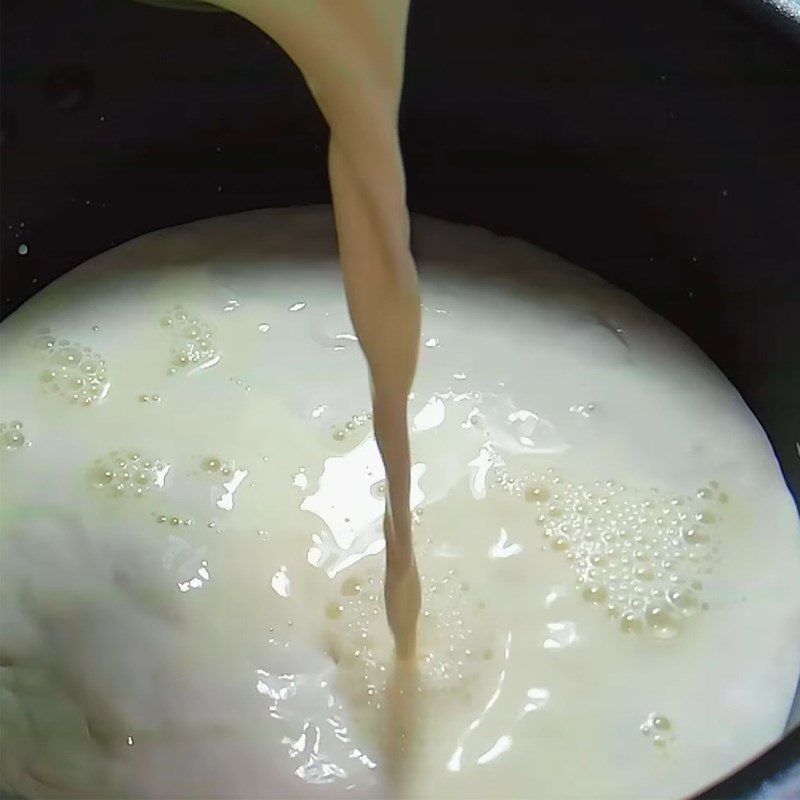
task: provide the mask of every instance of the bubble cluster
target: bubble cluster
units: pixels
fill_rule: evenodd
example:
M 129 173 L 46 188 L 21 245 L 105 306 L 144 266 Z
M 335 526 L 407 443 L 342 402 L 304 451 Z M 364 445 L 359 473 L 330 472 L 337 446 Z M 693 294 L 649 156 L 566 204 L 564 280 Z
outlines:
M 341 427 L 334 427 L 333 436 L 334 440 L 339 441 L 344 441 L 356 430 L 371 422 L 372 418 L 372 413 L 366 413 L 355 415 Z
M 650 713 L 647 718 L 640 726 L 640 730 L 645 736 L 649 737 L 654 747 L 661 748 L 665 748 L 674 741 L 675 737 L 672 721 L 665 715 L 654 713 Z
M 32 343 L 33 347 L 41 353 L 45 368 L 39 374 L 40 383 L 44 391 L 55 393 L 72 403 L 88 406 L 106 396 L 110 387 L 106 372 L 106 362 L 89 347 L 64 339 L 58 339 L 46 328 L 39 331 Z
M 483 664 L 494 657 L 493 640 L 484 622 L 485 608 L 470 592 L 470 584 L 453 568 L 436 575 L 422 574 L 422 612 L 419 622 L 419 685 L 426 693 L 426 701 L 463 703 L 475 687 Z M 384 705 L 394 662 L 393 645 L 386 622 L 383 598 L 383 582 L 378 562 L 373 562 L 367 570 L 362 563 L 357 572 L 339 579 L 337 590 L 324 609 L 327 626 L 326 652 L 338 666 L 339 689 L 346 697 L 359 720 L 378 710 Z M 422 570 L 430 563 L 420 547 Z
M 226 477 L 231 476 L 234 471 L 235 465 L 226 461 L 215 455 L 204 456 L 200 461 L 200 470 L 205 473 L 212 474 L 218 473 Z
M 147 457 L 135 452 L 112 451 L 107 457 L 96 459 L 89 468 L 89 480 L 94 487 L 112 497 L 133 497 L 140 498 L 154 488 L 163 488 L 165 479 L 170 466 L 159 460 Z
M 210 326 L 189 313 L 180 305 L 176 305 L 161 320 L 162 327 L 170 330 L 172 337 L 172 345 L 170 349 L 171 363 L 168 373 L 173 375 L 179 370 L 190 368 L 202 368 L 211 366 L 219 360 L 219 354 L 216 348 L 214 331 Z
M 158 515 L 154 514 L 155 519 L 158 524 L 168 524 L 173 527 L 184 526 L 191 526 L 194 524 L 194 520 L 190 518 L 184 518 L 177 516 L 170 516 L 162 514 Z
M 645 491 L 611 480 L 595 482 L 591 485 L 567 482 L 552 469 L 517 480 L 498 469 L 495 486 L 530 503 L 536 524 L 541 530 L 546 546 L 562 554 L 568 560 L 576 577 L 576 587 L 585 601 L 605 608 L 608 615 L 624 633 L 648 632 L 658 638 L 670 638 L 678 634 L 688 619 L 708 607 L 703 598 L 703 578 L 718 560 L 714 525 L 721 518 L 720 510 L 728 500 L 727 495 L 711 484 L 698 490 L 694 496 L 667 495 L 656 488 Z
M 19 449 L 24 446 L 27 442 L 26 438 L 23 432 L 23 423 L 20 421 L 13 421 L 9 423 L 0 423 L 0 446 L 3 450 L 10 451 L 14 451 Z
M 156 404 L 161 402 L 161 396 L 157 394 L 141 394 L 139 397 L 139 402 L 146 403 L 151 403 Z
M 585 404 L 574 404 L 569 407 L 569 411 L 578 415 L 584 418 L 589 418 L 591 414 L 595 411 L 596 407 L 595 403 L 590 402 Z

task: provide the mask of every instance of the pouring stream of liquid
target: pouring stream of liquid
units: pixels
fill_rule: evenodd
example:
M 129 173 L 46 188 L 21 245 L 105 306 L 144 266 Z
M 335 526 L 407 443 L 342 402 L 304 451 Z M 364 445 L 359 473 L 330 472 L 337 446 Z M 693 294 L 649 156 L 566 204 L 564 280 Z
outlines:
M 397 118 L 403 79 L 405 37 L 409 0 L 219 0 L 218 4 L 246 18 L 274 38 L 298 66 L 330 127 L 329 172 L 341 262 L 350 316 L 369 367 L 375 435 L 387 476 L 388 500 L 384 523 L 386 546 L 385 605 L 398 659 L 388 700 L 387 741 L 387 769 L 396 786 L 400 780 L 413 724 L 413 699 L 417 678 L 413 663 L 421 599 L 420 580 L 412 546 L 410 504 L 410 454 L 406 404 L 416 371 L 420 334 L 420 301 L 416 269 L 409 245 L 409 221 L 405 195 L 405 180 L 397 130 Z

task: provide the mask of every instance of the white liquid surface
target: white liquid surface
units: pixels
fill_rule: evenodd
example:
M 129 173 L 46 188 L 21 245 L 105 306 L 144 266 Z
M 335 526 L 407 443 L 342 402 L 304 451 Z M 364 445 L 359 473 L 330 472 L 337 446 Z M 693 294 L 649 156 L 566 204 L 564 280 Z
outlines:
M 328 209 L 257 212 L 152 234 L 92 260 L 39 294 L 2 325 L 0 604 L 2 608 L 2 787 L 27 797 L 385 797 L 386 676 L 392 671 L 392 643 L 382 610 L 384 475 L 369 421 L 363 362 L 345 307 Z M 626 295 L 528 245 L 455 226 L 417 219 L 414 230 L 425 300 L 420 368 L 410 405 L 415 548 L 423 581 L 418 702 L 408 710 L 405 795 L 417 798 L 678 798 L 721 775 L 781 735 L 800 664 L 800 540 L 797 513 L 763 431 L 732 387 L 686 339 Z

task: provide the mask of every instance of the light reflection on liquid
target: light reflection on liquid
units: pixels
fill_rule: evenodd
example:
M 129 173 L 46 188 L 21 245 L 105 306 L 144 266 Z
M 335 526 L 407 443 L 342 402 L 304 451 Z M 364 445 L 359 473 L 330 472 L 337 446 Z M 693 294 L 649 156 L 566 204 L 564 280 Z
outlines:
M 180 581 L 177 585 L 180 592 L 185 593 L 194 589 L 202 589 L 206 582 L 210 581 L 210 573 L 208 569 L 208 562 L 203 560 L 200 567 L 196 570 L 196 575 L 185 581 Z
M 268 701 L 267 709 L 271 718 L 283 724 L 285 732 L 280 741 L 289 760 L 299 762 L 293 771 L 298 778 L 310 784 L 325 784 L 349 779 L 353 767 L 376 770 L 376 761 L 353 744 L 350 731 L 344 722 L 343 709 L 332 692 L 325 674 L 283 673 L 257 669 L 255 690 Z
M 491 444 L 486 444 L 480 450 L 476 458 L 469 462 L 468 466 L 472 469 L 470 484 L 472 494 L 475 499 L 482 499 L 486 497 L 487 483 L 487 477 L 495 462 L 494 452 Z
M 492 546 L 489 551 L 490 558 L 507 558 L 521 553 L 523 548 L 519 543 L 509 543 L 508 535 L 505 528 L 501 528 L 498 540 Z
M 220 360 L 221 357 L 218 353 L 208 360 L 194 367 L 187 372 L 187 375 L 191 375 L 199 371 L 207 369 L 216 365 Z
M 479 728 L 482 722 L 497 702 L 501 695 L 505 683 L 509 659 L 511 650 L 512 632 L 508 631 L 506 637 L 504 651 L 504 664 L 498 676 L 495 687 L 492 693 L 480 714 L 471 721 L 466 731 L 459 737 L 456 748 L 446 764 L 448 771 L 457 772 L 462 769 L 462 761 L 466 743 L 471 734 Z
M 445 404 L 440 398 L 434 395 L 428 401 L 421 411 L 416 414 L 413 420 L 412 432 L 418 432 L 426 431 L 437 427 L 443 423 L 445 419 Z
M 282 565 L 281 569 L 274 573 L 271 579 L 270 584 L 274 592 L 281 597 L 286 598 L 289 596 L 291 586 L 291 582 L 286 570 L 286 566 Z
M 575 623 L 571 621 L 560 621 L 547 624 L 548 635 L 543 644 L 544 649 L 562 649 L 570 646 L 578 640 Z
M 385 502 L 384 497 L 370 490 L 374 484 L 386 478 L 376 440 L 371 434 L 346 454 L 326 458 L 316 492 L 303 498 L 300 508 L 316 515 L 328 529 L 312 537 L 313 543 L 308 554 L 308 562 L 323 569 L 332 577 L 365 556 L 380 553 L 384 547 L 382 524 Z M 412 465 L 410 502 L 412 510 L 421 505 L 425 498 L 419 484 L 426 468 L 423 463 Z
M 171 465 L 167 464 L 161 467 L 156 467 L 154 480 L 155 484 L 158 488 L 163 489 L 165 485 L 165 482 L 167 475 L 171 468 Z
M 236 469 L 233 476 L 230 481 L 223 483 L 223 487 L 226 491 L 216 503 L 217 507 L 223 510 L 228 511 L 233 510 L 234 502 L 234 495 L 248 474 L 248 470 L 242 470 Z

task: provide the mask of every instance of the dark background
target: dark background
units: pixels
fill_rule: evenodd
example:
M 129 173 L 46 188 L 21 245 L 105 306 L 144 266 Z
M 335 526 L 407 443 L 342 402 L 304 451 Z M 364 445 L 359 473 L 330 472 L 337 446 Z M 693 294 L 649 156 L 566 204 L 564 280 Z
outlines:
M 800 491 L 800 42 L 784 35 L 734 5 L 718 0 L 535 2 L 531 0 L 413 0 L 410 22 L 402 132 L 412 210 L 518 235 L 608 277 L 683 328 L 727 373 L 765 424 L 797 496 Z M 326 128 L 296 70 L 278 48 L 245 23 L 227 14 L 170 11 L 119 0 L 2 0 L 2 314 L 7 314 L 50 280 L 98 252 L 143 232 L 203 217 L 264 206 L 328 202 L 325 162 Z
M 800 256 L 800 48 L 726 3 L 676 0 L 653 9 L 643 0 L 467 3 L 462 0 L 417 0 L 412 7 L 402 129 L 412 209 L 519 235 L 607 275 L 680 323 L 713 351 L 718 332 L 698 326 L 693 309 L 704 305 L 727 306 L 732 270 L 751 281 L 794 279 Z M 54 275 L 111 245 L 153 228 L 245 208 L 326 201 L 325 127 L 297 72 L 279 48 L 250 26 L 228 14 L 198 14 L 158 9 L 121 0 L 4 0 L 2 13 L 3 217 L 2 245 L 5 313 Z M 735 317 L 724 337 L 745 333 Z M 22 240 L 30 247 L 26 258 L 15 253 Z M 764 262 L 786 266 L 764 274 Z

